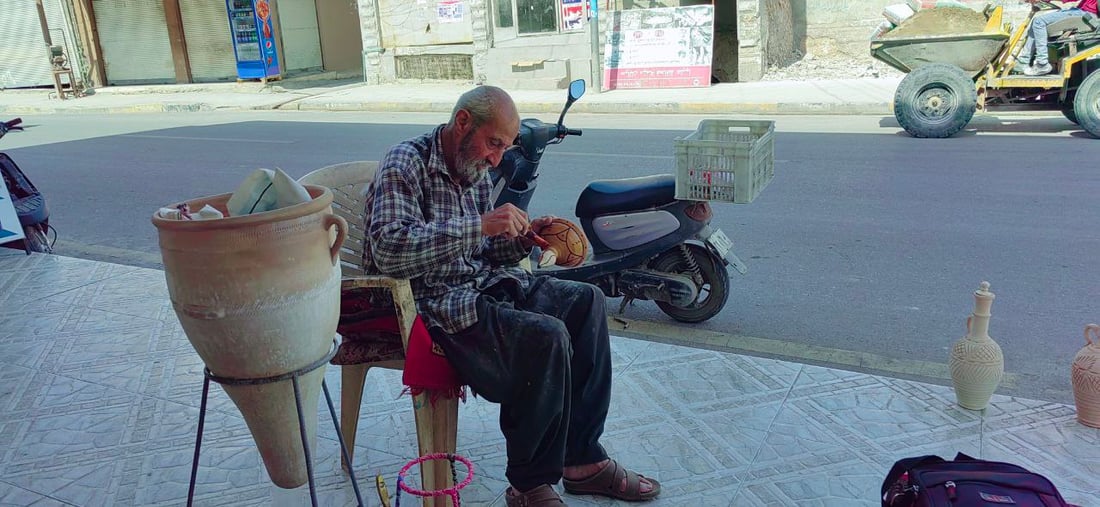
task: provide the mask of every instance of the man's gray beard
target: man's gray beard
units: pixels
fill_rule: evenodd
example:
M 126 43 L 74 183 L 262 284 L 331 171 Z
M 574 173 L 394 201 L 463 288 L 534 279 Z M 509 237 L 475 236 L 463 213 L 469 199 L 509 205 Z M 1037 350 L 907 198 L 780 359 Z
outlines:
M 487 168 L 483 169 L 485 163 L 480 163 L 472 161 L 464 161 L 460 160 L 456 165 L 455 173 L 460 184 L 467 186 L 471 186 L 484 178 L 487 173 Z

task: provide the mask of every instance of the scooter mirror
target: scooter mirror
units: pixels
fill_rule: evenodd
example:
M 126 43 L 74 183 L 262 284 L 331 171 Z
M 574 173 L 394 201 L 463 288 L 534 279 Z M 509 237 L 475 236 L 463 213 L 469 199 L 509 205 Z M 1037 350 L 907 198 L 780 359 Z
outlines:
M 569 99 L 573 101 L 577 100 L 583 96 L 585 92 L 586 88 L 586 82 L 582 79 L 578 79 L 573 81 L 572 81 L 569 87 Z
M 571 82 L 569 88 L 569 94 L 567 102 L 560 115 L 557 123 L 560 127 L 563 124 L 564 116 L 574 102 L 578 100 L 585 93 L 585 82 L 582 78 Z

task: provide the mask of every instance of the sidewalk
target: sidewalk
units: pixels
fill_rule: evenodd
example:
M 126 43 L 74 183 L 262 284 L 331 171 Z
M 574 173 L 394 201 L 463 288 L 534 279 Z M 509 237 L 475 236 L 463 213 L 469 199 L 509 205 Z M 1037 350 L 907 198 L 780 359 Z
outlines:
M 450 112 L 457 97 L 474 85 L 467 83 L 411 83 L 372 85 L 346 80 L 337 82 L 303 81 L 275 82 L 265 86 L 255 82 L 206 84 L 107 87 L 83 98 L 64 100 L 50 97 L 54 91 L 45 89 L 0 91 L 0 115 L 59 113 L 120 113 L 240 110 L 367 111 L 376 112 Z M 891 114 L 891 102 L 899 79 L 846 79 L 821 81 L 781 81 L 720 84 L 705 88 L 645 90 L 615 90 L 601 93 L 591 90 L 571 110 L 582 113 L 777 114 Z M 559 113 L 565 100 L 566 90 L 509 90 L 523 114 Z
M 984 414 L 957 408 L 951 388 L 819 367 L 616 337 L 613 341 L 615 387 L 604 442 L 613 456 L 663 482 L 663 494 L 648 506 L 727 505 L 877 506 L 880 482 L 894 460 L 911 455 L 964 453 L 987 459 L 1010 461 L 1047 475 L 1073 504 L 1100 506 L 1100 431 L 1077 424 L 1072 406 L 996 395 Z M 9 443 L 0 448 L 0 505 L 182 505 L 186 500 L 204 367 L 184 336 L 168 298 L 162 271 L 0 249 L 0 438 Z M 211 390 L 196 491 L 197 505 L 308 504 L 308 488 L 286 491 L 271 486 L 241 415 L 216 384 Z M 379 505 L 372 478 L 383 473 L 392 496 L 398 469 L 417 453 L 409 399 L 402 396 L 398 371 L 370 371 L 357 442 L 355 468 L 366 505 Z M 503 506 L 505 446 L 497 425 L 497 406 L 473 398 L 460 408 L 458 451 L 475 462 L 475 478 L 462 495 L 463 505 Z M 314 458 L 320 505 L 354 505 L 353 488 L 337 463 L 339 448 L 327 409 L 322 402 Z M 611 506 L 614 502 L 566 496 L 572 506 Z M 339 370 L 330 366 L 325 376 L 338 404 Z

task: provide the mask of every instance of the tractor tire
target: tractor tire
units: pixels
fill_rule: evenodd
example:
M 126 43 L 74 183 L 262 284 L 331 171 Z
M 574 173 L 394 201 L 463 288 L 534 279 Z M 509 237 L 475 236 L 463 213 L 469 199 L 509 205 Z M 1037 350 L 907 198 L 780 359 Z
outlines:
M 1061 112 L 1067 120 L 1075 124 L 1079 124 L 1077 118 L 1075 110 L 1075 106 L 1073 101 L 1068 101 L 1061 104 Z
M 977 108 L 977 95 L 974 81 L 960 68 L 951 64 L 933 63 L 915 69 L 902 80 L 897 89 L 894 100 L 894 113 L 898 122 L 910 135 L 920 138 L 949 138 L 964 128 L 972 118 Z
M 1100 71 L 1094 71 L 1085 78 L 1076 92 L 1073 103 L 1075 116 L 1078 124 L 1094 137 L 1100 138 Z

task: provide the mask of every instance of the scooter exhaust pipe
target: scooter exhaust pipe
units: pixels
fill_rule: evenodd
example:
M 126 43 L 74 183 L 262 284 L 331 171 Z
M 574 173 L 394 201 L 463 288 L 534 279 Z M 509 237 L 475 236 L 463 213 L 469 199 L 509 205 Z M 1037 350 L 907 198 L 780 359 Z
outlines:
M 685 307 L 693 303 L 698 295 L 698 289 L 693 281 L 686 276 L 676 274 L 640 269 L 628 269 L 620 272 L 618 279 L 618 289 L 625 295 L 638 299 L 666 302 L 676 306 Z

